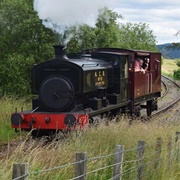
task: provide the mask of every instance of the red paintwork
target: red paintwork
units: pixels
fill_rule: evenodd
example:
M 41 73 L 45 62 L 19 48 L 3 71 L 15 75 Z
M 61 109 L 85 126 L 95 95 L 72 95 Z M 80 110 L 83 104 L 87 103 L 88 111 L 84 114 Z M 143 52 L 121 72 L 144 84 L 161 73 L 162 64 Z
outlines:
M 32 128 L 39 129 L 59 130 L 74 129 L 72 130 L 78 129 L 82 129 L 88 126 L 89 122 L 89 118 L 87 114 L 72 114 L 76 117 L 77 121 L 76 125 L 72 127 L 67 127 L 65 123 L 64 124 L 64 119 L 68 113 L 67 114 L 65 113 L 62 114 L 58 113 L 39 113 L 41 112 L 35 113 L 26 113 L 22 112 L 24 113 L 18 113 L 23 117 L 23 121 L 21 125 L 19 126 L 12 125 L 13 128 L 29 129 L 31 128 L 30 125 L 31 120 L 35 120 L 34 121 Z M 47 117 L 50 118 L 50 122 L 48 123 L 47 124 L 45 120 Z
M 125 49 L 117 48 L 107 48 L 106 50 L 110 52 L 122 53 L 126 53 L 131 55 L 129 73 L 129 95 L 130 99 L 134 99 L 140 97 L 141 97 L 158 92 L 161 92 L 161 53 L 158 53 L 147 51 Z M 135 67 L 135 62 L 134 62 L 137 56 L 140 57 L 144 58 L 147 57 L 150 59 L 150 63 L 149 65 L 150 69 L 144 74 L 141 72 L 136 72 L 134 71 Z M 158 69 L 156 70 L 155 68 L 156 58 L 159 62 Z
M 134 59 L 135 55 L 139 53 L 139 51 L 131 51 L 132 57 L 131 61 L 132 65 L 133 68 L 129 70 L 129 94 L 131 99 L 133 99 L 151 94 L 158 92 L 161 92 L 161 54 L 159 53 L 153 53 L 149 52 L 150 63 L 149 65 L 150 69 L 144 73 L 142 72 L 136 72 L 132 69 L 134 69 Z M 156 70 L 155 65 L 158 59 L 158 67 Z

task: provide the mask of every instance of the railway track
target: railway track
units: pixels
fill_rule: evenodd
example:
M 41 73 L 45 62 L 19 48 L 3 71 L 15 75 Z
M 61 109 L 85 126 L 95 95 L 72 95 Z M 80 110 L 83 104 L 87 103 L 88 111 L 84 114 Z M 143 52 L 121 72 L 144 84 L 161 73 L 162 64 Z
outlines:
M 162 75 L 162 84 L 164 89 L 162 93 L 162 96 L 159 98 L 158 103 L 159 108 L 158 109 L 160 110 L 153 112 L 152 117 L 164 112 L 171 108 L 180 101 L 180 85 L 179 85 L 171 79 L 168 77 Z
M 166 111 L 171 108 L 180 101 L 180 85 L 179 85 L 169 78 L 165 76 L 162 76 L 162 95 L 159 99 L 158 101 L 159 109 L 158 111 L 154 111 L 151 116 L 152 117 L 154 117 Z M 5 150 L 9 149 L 9 144 L 7 143 L 4 143 L 0 144 L 0 158 L 1 156 Z M 20 142 L 16 141 L 14 143 L 16 147 Z M 11 142 L 11 146 L 13 146 L 12 143 Z

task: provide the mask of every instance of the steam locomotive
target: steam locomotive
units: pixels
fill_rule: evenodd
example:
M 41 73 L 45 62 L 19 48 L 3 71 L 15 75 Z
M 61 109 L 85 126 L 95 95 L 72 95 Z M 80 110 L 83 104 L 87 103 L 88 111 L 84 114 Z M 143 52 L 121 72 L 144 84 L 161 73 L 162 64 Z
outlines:
M 106 48 L 88 49 L 83 51 L 77 56 L 66 55 L 66 49 L 63 45 L 54 46 L 55 52 L 55 58 L 41 63 L 34 66 L 31 71 L 32 83 L 32 93 L 38 97 L 32 100 L 32 110 L 21 112 L 16 112 L 11 115 L 11 122 L 12 126 L 15 130 L 20 129 L 29 131 L 33 130 L 33 136 L 38 136 L 58 131 L 62 131 L 78 129 L 82 129 L 86 127 L 95 120 L 95 117 L 110 113 L 115 115 L 120 112 L 124 113 L 127 112 L 133 115 L 139 116 L 142 108 L 146 108 L 147 116 L 151 115 L 152 111 L 157 110 L 157 98 L 161 96 L 161 54 L 154 52 L 135 50 L 116 48 Z M 140 58 L 144 60 L 149 57 L 150 61 L 147 72 L 135 71 L 135 59 Z

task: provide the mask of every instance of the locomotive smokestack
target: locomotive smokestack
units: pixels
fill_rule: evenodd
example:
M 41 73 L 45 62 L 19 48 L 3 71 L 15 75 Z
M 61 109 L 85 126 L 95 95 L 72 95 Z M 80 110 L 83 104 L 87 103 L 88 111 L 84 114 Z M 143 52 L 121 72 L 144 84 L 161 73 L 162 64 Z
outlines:
M 55 45 L 54 47 L 53 45 L 55 52 L 55 58 L 69 59 L 68 58 L 66 54 L 66 46 L 62 45 Z

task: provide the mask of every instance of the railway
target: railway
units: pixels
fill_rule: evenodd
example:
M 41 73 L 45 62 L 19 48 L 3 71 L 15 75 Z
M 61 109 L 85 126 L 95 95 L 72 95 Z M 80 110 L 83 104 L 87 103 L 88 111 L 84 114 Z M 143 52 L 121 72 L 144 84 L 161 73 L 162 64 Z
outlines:
M 158 110 L 152 113 L 151 117 L 153 117 L 160 114 L 165 112 L 166 111 L 171 108 L 180 101 L 180 85 L 178 84 L 170 78 L 166 76 L 162 75 L 161 77 L 162 79 L 162 83 L 164 87 L 165 90 L 164 91 L 162 95 L 158 100 L 159 106 Z
M 160 115 L 164 115 L 166 111 L 170 110 L 172 108 L 177 104 L 180 102 L 180 85 L 179 85 L 171 79 L 167 77 L 162 75 L 161 80 L 162 80 L 161 87 L 162 85 L 161 94 L 162 94 L 160 98 L 158 99 L 159 109 L 158 111 L 154 111 L 151 116 L 151 119 L 155 117 Z M 10 150 L 15 149 L 18 145 L 22 143 L 22 140 L 18 140 L 8 143 L 1 143 L 0 146 L 0 157 L 6 156 L 6 152 Z
M 158 115 L 164 114 L 166 111 L 172 108 L 173 108 L 173 106 L 180 102 L 180 85 L 175 82 L 171 79 L 163 75 L 162 74 L 161 80 L 162 78 L 162 96 L 158 99 L 159 103 L 159 110 L 152 113 L 151 118 L 153 118 L 157 116 Z M 1 157 L 4 153 L 3 152 L 7 150 L 11 147 L 13 146 L 15 147 L 21 142 L 17 141 L 18 142 L 8 143 L 1 143 L 0 146 L 0 155 Z

